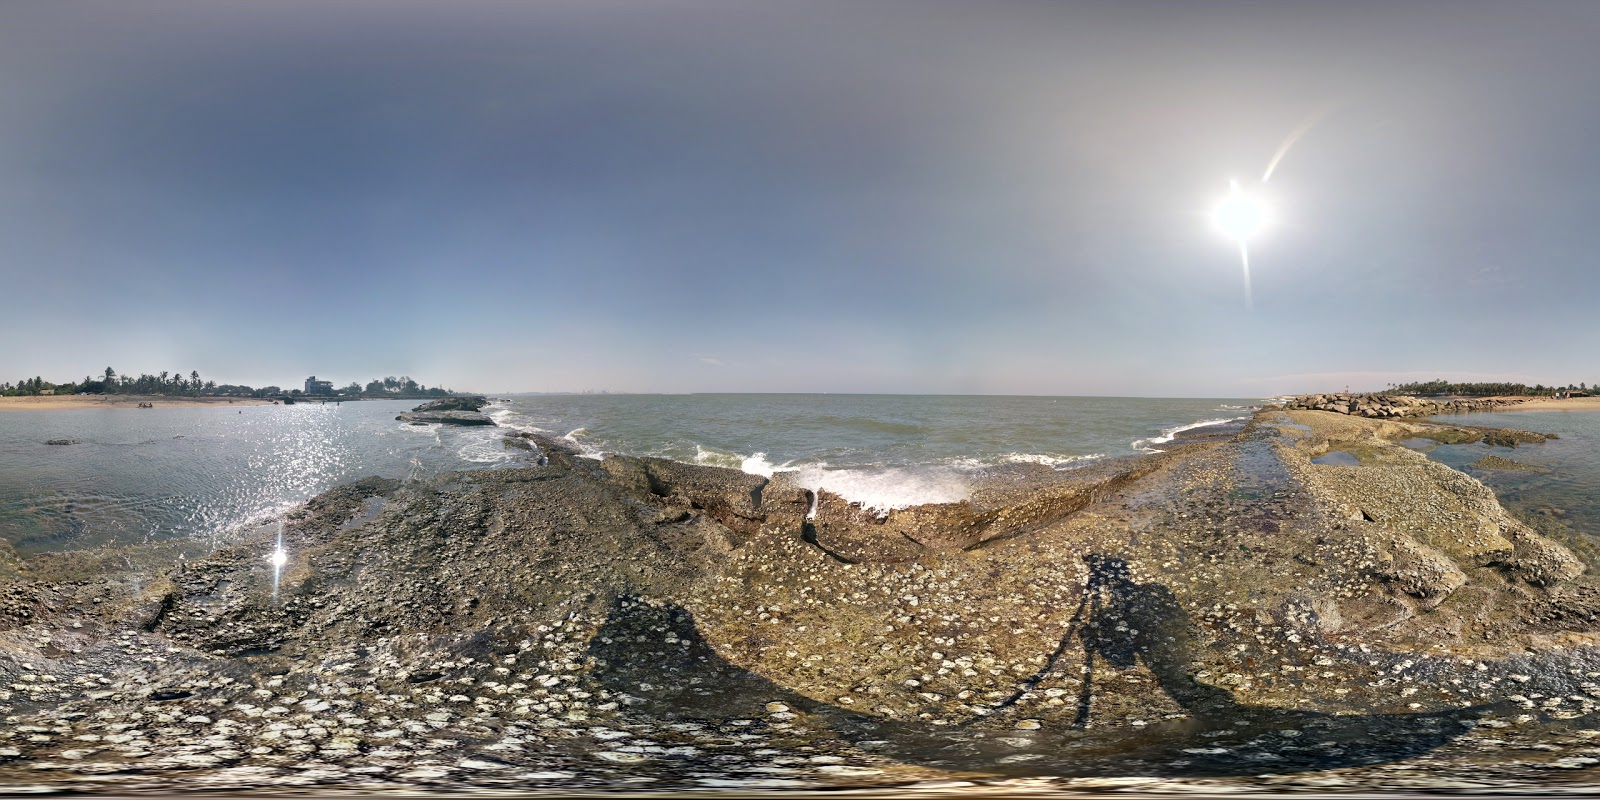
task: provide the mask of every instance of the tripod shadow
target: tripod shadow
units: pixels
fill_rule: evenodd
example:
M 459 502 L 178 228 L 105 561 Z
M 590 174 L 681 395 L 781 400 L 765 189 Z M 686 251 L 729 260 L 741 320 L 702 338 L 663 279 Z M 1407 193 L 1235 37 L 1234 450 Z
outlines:
M 943 769 L 1009 776 L 1216 776 L 1295 772 L 1387 763 L 1430 752 L 1472 729 L 1485 706 L 1429 713 L 1346 715 L 1241 704 L 1231 691 L 1201 682 L 1192 667 L 1201 636 L 1171 590 L 1159 584 L 1137 582 L 1123 559 L 1093 555 L 1085 558 L 1091 570 L 1078 608 L 1061 642 L 1042 669 L 984 714 L 954 726 L 885 719 L 812 700 L 721 658 L 699 633 L 689 612 L 672 604 L 651 604 L 632 597 L 617 598 L 607 622 L 589 643 L 595 677 L 605 688 L 627 695 L 630 707 L 659 719 L 710 721 L 759 716 L 775 701 L 807 715 L 827 733 L 902 762 Z M 1183 717 L 1142 726 L 1094 725 L 1097 702 L 1105 693 L 1094 680 L 1104 670 L 1126 670 L 1143 663 L 1164 692 L 1186 711 Z M 1081 681 L 1071 719 L 1032 710 L 1035 689 L 1075 668 Z M 1024 712 L 1040 717 L 1039 729 L 1015 730 L 1013 721 Z M 1072 652 L 1082 657 L 1062 664 Z

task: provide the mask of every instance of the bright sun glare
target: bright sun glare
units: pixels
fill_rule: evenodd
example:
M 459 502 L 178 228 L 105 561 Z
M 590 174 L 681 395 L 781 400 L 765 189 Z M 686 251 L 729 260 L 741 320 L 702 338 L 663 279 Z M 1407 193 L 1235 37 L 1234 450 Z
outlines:
M 1231 239 L 1242 244 L 1246 242 L 1263 228 L 1267 221 L 1267 210 L 1260 200 L 1243 192 L 1235 180 L 1230 194 L 1219 203 L 1213 211 L 1212 220 L 1215 227 Z

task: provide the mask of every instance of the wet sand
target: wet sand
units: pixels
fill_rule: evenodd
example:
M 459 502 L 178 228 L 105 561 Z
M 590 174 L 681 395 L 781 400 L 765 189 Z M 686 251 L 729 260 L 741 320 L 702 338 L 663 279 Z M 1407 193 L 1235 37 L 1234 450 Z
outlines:
M 150 403 L 155 408 L 211 406 L 239 406 L 272 405 L 272 400 L 252 398 L 185 397 L 124 395 L 67 395 L 63 396 L 28 396 L 0 397 L 0 411 L 20 411 L 63 410 L 93 408 L 137 408 L 139 403 Z

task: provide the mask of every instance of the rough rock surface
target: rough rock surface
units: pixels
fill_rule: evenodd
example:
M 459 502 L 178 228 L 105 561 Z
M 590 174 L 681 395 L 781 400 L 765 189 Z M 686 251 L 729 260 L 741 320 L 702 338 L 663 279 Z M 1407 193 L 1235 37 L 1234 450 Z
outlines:
M 1575 552 L 1511 519 L 1482 486 L 1392 442 L 1442 428 L 1313 412 L 1262 412 L 1241 434 L 1076 473 L 1017 471 L 975 487 L 970 502 L 878 515 L 786 481 L 651 459 L 586 459 L 538 437 L 527 467 L 453 474 L 420 483 L 365 479 L 323 494 L 289 517 L 282 531 L 288 562 L 273 569 L 274 528 L 243 532 L 226 547 L 174 566 L 170 548 L 151 546 L 20 559 L 0 551 L 0 786 L 116 792 L 266 787 L 747 791 L 840 786 L 1013 791 L 1068 789 L 1478 789 L 1590 783 L 1600 733 L 1600 662 L 1594 649 L 1600 587 Z M 1336 448 L 1358 455 L 1356 466 L 1315 465 L 1310 459 Z
M 460 411 L 475 412 L 479 411 L 490 402 L 485 396 L 452 396 L 429 401 L 416 406 L 412 411 L 417 413 L 424 412 Z
M 1340 393 L 1296 396 L 1290 399 L 1281 407 L 1290 410 L 1318 410 L 1371 418 L 1421 417 L 1439 414 L 1490 411 L 1509 405 L 1516 405 L 1520 400 L 1494 398 L 1438 400 L 1401 395 L 1392 395 L 1380 393 L 1362 393 L 1356 394 Z
M 406 412 L 396 416 L 397 420 L 417 425 L 436 424 L 467 426 L 492 426 L 496 424 L 489 416 L 475 411 L 428 411 L 426 412 Z

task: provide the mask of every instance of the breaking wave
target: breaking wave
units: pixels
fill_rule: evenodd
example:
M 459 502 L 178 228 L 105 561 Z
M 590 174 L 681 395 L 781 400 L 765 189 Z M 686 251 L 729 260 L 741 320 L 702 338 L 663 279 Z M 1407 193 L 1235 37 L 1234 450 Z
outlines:
M 875 513 L 884 514 L 891 510 L 926 504 L 957 503 L 969 498 L 971 489 L 960 470 L 950 467 L 890 468 L 854 468 L 832 469 L 817 464 L 793 470 L 795 483 L 811 491 L 826 490 Z
M 1105 458 L 1107 454 L 1101 453 L 1070 455 L 1026 453 L 1013 452 L 987 458 L 969 457 L 950 459 L 943 463 L 954 466 L 975 469 L 1006 464 L 1036 464 L 1051 467 L 1058 470 L 1071 469 L 1091 461 Z
M 1164 429 L 1155 437 L 1135 440 L 1131 445 L 1132 449 L 1148 453 L 1158 453 L 1163 451 L 1152 446 L 1171 442 L 1179 434 L 1190 430 L 1244 420 L 1245 416 L 1228 418 L 1210 419 Z
M 500 427 L 513 429 L 521 432 L 534 433 L 548 433 L 547 429 L 542 428 L 531 423 L 528 418 L 508 408 L 491 408 L 485 412 Z
M 578 456 L 595 460 L 602 460 L 605 454 L 599 447 L 587 440 L 588 430 L 580 427 L 569 432 L 560 438 L 578 449 Z

